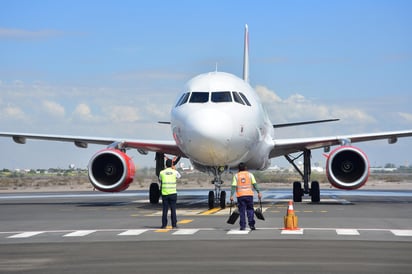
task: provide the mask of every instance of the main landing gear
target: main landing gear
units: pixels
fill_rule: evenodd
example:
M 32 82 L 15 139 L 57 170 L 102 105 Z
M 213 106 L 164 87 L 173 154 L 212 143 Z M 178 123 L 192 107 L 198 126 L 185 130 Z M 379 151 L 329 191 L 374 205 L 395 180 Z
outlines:
M 160 195 L 160 190 L 159 183 L 152 183 L 150 184 L 149 193 L 149 200 L 151 204 L 157 204 L 159 203 Z M 165 164 L 164 161 L 165 155 L 162 153 L 157 153 L 155 154 L 156 168 L 156 176 L 159 177 L 160 172 L 165 168 Z
M 306 194 L 310 194 L 312 203 L 316 203 L 320 202 L 320 189 L 318 181 L 311 181 L 311 186 L 309 189 L 309 184 L 311 172 L 311 150 L 304 150 L 302 154 L 294 158 L 289 155 L 285 155 L 285 157 L 292 165 L 295 169 L 301 175 L 303 182 L 303 189 L 301 182 L 297 181 L 293 183 L 293 202 L 302 202 L 302 197 Z M 296 160 L 303 156 L 303 172 L 295 163 Z
M 221 179 L 221 174 L 225 171 L 225 167 L 215 167 L 211 169 L 214 174 L 214 178 L 212 182 L 213 185 L 214 183 L 215 189 L 214 191 L 209 191 L 208 198 L 208 205 L 209 209 L 215 208 L 215 204 L 218 204 L 223 210 L 226 206 L 226 191 L 222 191 L 221 188 L 222 183 L 223 185 L 223 181 Z

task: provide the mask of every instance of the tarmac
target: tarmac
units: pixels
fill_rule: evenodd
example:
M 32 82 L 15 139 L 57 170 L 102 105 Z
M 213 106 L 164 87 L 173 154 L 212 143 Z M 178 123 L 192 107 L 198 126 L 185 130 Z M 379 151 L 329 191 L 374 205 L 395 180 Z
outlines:
M 294 203 L 294 212 L 299 218 L 299 230 L 285 230 L 283 221 L 291 195 L 290 189 L 268 189 L 263 192 L 263 213 L 266 221 L 256 220 L 257 230 L 240 231 L 237 224 L 231 225 L 226 222 L 229 216 L 229 208 L 207 210 L 207 190 L 179 190 L 178 207 L 178 229 L 160 229 L 161 205 L 149 205 L 147 191 L 129 191 L 111 194 L 90 191 L 0 193 L 0 273 L 158 273 L 162 271 L 173 271 L 177 273 L 208 273 L 212 271 L 244 273 L 255 271 L 266 273 L 410 273 L 412 249 L 412 191 L 399 189 L 383 190 L 361 190 L 355 191 L 321 190 L 321 202 L 313 205 L 307 197 L 301 203 Z

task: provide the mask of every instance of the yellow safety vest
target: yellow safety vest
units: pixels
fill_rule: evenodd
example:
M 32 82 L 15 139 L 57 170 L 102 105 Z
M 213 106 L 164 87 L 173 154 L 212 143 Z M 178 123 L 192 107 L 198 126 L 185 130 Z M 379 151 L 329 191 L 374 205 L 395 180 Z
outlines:
M 237 197 L 248 196 L 252 196 L 254 195 L 252 187 L 252 182 L 250 174 L 248 171 L 240 171 L 242 172 L 238 172 L 235 176 L 236 180 L 236 195 Z
M 176 194 L 177 192 L 176 185 L 177 179 L 175 170 L 171 168 L 167 168 L 163 170 L 162 170 L 159 175 L 161 182 L 161 194 L 163 195 L 167 195 Z

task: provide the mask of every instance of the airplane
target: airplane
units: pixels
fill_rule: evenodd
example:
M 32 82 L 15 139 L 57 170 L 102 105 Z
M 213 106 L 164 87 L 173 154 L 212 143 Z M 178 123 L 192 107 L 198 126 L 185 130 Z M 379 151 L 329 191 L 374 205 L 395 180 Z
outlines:
M 245 25 L 244 39 L 243 72 L 242 78 L 226 72 L 214 71 L 198 75 L 188 81 L 171 110 L 170 121 L 159 121 L 159 123 L 170 125 L 172 140 L 149 140 L 58 135 L 5 132 L 0 132 L 0 137 L 11 137 L 17 144 L 25 144 L 27 139 L 72 142 L 78 147 L 86 149 L 89 143 L 107 146 L 94 154 L 88 163 L 88 177 L 95 189 L 105 192 L 118 192 L 126 190 L 132 182 L 136 171 L 133 161 L 126 153 L 128 149 L 135 149 L 144 156 L 154 151 L 156 163 L 156 176 L 164 168 L 165 155 L 174 155 L 175 165 L 181 157 L 188 158 L 195 169 L 214 175 L 214 190 L 209 191 L 208 205 L 211 209 L 217 204 L 224 209 L 226 205 L 226 192 L 221 190 L 222 181 L 221 177 L 223 173 L 236 169 L 241 161 L 251 170 L 264 170 L 268 168 L 272 158 L 283 156 L 299 173 L 302 179 L 293 183 L 293 200 L 300 203 L 305 194 L 311 196 L 311 201 L 315 203 L 320 202 L 320 191 L 319 182 L 315 181 L 310 182 L 311 170 L 311 150 L 323 148 L 327 158 L 326 173 L 330 184 L 336 188 L 349 190 L 361 188 L 368 179 L 370 166 L 366 153 L 351 144 L 355 143 L 383 139 L 387 139 L 389 144 L 397 143 L 398 138 L 412 136 L 412 130 L 346 135 L 341 136 L 275 139 L 275 130 L 279 128 L 337 121 L 339 119 L 329 119 L 281 124 L 272 124 L 257 93 L 249 83 L 249 27 Z M 149 194 L 150 203 L 155 204 L 159 202 L 160 194 L 159 183 L 150 183 Z M 303 168 L 299 167 L 295 162 L 303 157 Z M 334 150 L 330 151 L 332 146 L 337 146 Z M 299 153 L 297 157 L 291 155 Z

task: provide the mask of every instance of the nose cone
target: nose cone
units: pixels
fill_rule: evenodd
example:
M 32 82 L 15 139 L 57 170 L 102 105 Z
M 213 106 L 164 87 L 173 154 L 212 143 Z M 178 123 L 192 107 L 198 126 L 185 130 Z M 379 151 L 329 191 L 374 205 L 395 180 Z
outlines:
M 233 153 L 232 143 L 233 135 L 233 122 L 227 114 L 219 111 L 207 109 L 202 109 L 185 118 L 186 122 L 184 127 L 181 128 L 182 143 L 184 152 L 190 156 L 195 161 L 202 164 L 215 166 L 226 165 L 238 156 L 237 153 Z

